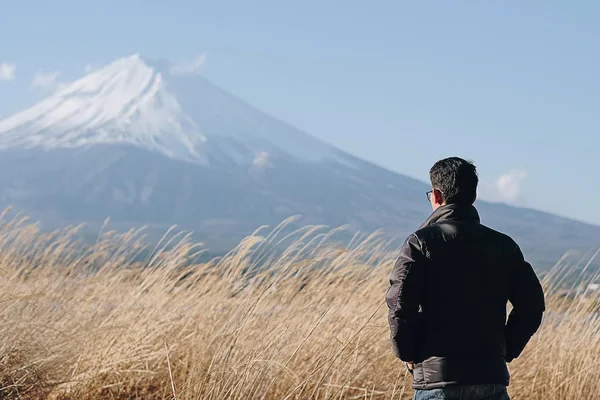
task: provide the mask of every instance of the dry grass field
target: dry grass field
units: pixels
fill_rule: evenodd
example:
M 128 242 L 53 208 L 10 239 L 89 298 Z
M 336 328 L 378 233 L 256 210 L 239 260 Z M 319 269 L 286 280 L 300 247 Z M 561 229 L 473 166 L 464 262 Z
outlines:
M 42 235 L 35 224 L 5 216 L 0 229 L 0 399 L 201 399 L 409 399 L 412 395 L 409 378 L 402 364 L 391 355 L 384 297 L 396 251 L 378 236 L 358 237 L 343 247 L 330 239 L 337 233 L 320 227 L 304 227 L 287 238 L 280 228 L 251 235 L 227 255 L 202 264 L 194 262 L 202 248 L 191 243 L 188 235 L 171 233 L 148 255 L 142 252 L 142 231 L 123 233 L 103 232 L 94 246 L 83 246 L 75 240 L 77 229 Z M 509 390 L 513 399 L 600 399 L 600 322 L 597 311 L 599 295 L 592 291 L 576 297 L 561 295 L 565 273 L 579 262 L 582 268 L 594 253 L 581 260 L 564 257 L 553 271 L 542 277 L 548 297 L 548 312 L 541 329 L 519 360 L 510 364 L 513 380 Z M 286 245 L 284 253 L 271 250 L 280 242 Z

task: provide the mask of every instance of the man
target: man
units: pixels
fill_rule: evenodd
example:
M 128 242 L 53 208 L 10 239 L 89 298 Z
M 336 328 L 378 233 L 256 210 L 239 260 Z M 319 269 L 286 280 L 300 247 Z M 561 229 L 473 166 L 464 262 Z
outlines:
M 475 165 L 460 158 L 454 157 L 438 161 L 430 170 L 432 189 L 426 193 L 434 211 L 421 227 L 406 240 L 392 272 L 386 298 L 388 307 L 392 347 L 397 357 L 404 361 L 412 374 L 416 400 L 458 399 L 463 400 L 508 400 L 509 375 L 506 363 L 519 356 L 530 339 L 540 326 L 545 306 L 544 295 L 539 281 L 530 264 L 526 262 L 518 245 L 509 237 L 482 225 L 475 206 L 478 178 Z M 514 306 L 507 320 L 506 315 L 508 301 Z

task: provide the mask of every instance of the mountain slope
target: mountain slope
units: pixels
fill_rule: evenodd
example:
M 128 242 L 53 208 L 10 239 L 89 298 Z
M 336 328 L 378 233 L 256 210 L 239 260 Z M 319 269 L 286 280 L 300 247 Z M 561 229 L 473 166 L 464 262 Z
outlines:
M 351 229 L 372 230 L 381 228 L 401 237 L 417 227 L 430 211 L 424 192 L 429 188 L 425 183 L 385 170 L 340 151 L 300 131 L 257 110 L 213 85 L 202 77 L 172 77 L 163 63 L 147 63 L 139 55 L 122 59 L 75 82 L 49 98 L 20 113 L 0 121 L 0 206 L 12 205 L 46 222 L 48 226 L 85 222 L 95 231 L 108 215 L 117 227 L 145 225 L 162 230 L 174 223 L 198 233 L 196 237 L 214 248 L 224 249 L 262 224 L 276 224 L 291 215 L 302 214 L 306 223 L 323 223 L 333 226 L 349 224 Z M 483 222 L 515 236 L 523 245 L 526 254 L 544 266 L 554 263 L 568 248 L 587 250 L 600 242 L 600 228 L 543 213 L 501 205 L 478 202 Z

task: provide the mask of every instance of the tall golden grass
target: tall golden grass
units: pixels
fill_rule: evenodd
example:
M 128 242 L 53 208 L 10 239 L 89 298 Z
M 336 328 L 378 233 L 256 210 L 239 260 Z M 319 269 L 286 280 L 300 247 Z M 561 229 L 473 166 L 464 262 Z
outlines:
M 102 233 L 94 246 L 84 246 L 76 241 L 77 228 L 46 234 L 40 233 L 37 226 L 22 219 L 4 217 L 0 232 L 0 398 L 5 399 L 361 399 L 409 399 L 412 395 L 411 382 L 403 365 L 391 354 L 384 296 L 396 251 L 378 235 L 357 237 L 345 247 L 332 240 L 337 232 L 310 225 L 287 235 L 281 226 L 264 235 L 259 230 L 226 255 L 206 263 L 193 263 L 201 249 L 190 242 L 190 236 L 171 232 L 141 263 L 142 231 Z M 509 390 L 513 399 L 593 399 L 600 397 L 600 325 L 595 292 L 573 298 L 559 295 L 565 270 L 571 268 L 565 257 L 557 268 L 543 278 L 548 297 L 548 313 L 542 327 L 520 359 L 510 365 L 513 380 Z M 276 243 L 287 243 L 282 254 L 274 250 Z

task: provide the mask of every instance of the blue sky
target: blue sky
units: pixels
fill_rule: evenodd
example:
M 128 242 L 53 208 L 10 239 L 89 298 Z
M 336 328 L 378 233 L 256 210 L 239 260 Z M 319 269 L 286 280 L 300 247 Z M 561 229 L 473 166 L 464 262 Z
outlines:
M 97 67 L 133 53 L 179 61 L 204 55 L 203 75 L 257 107 L 343 149 L 395 171 L 426 180 L 429 166 L 440 157 L 459 155 L 476 161 L 482 181 L 481 197 L 535 208 L 600 224 L 600 188 L 595 179 L 599 159 L 600 51 L 600 2 L 485 1 L 418 2 L 312 1 L 293 2 L 271 1 L 51 1 L 5 0 L 0 1 L 0 118 L 33 104 L 52 87 L 83 75 L 86 66 Z

